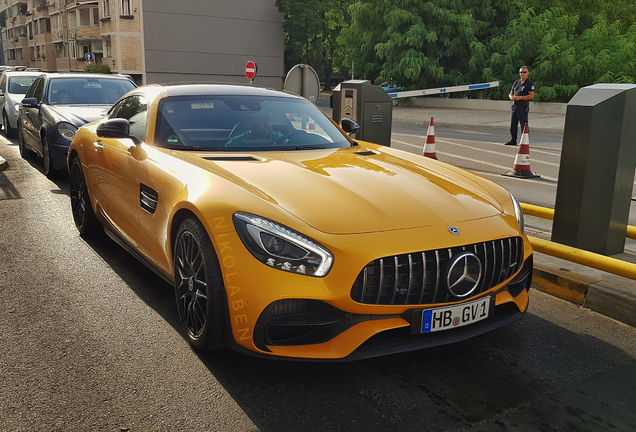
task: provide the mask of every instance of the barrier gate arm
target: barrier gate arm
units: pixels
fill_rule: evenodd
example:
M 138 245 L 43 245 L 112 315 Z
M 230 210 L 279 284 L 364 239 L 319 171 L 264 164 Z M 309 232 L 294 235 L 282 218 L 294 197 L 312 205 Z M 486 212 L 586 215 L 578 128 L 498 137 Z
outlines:
M 432 95 L 437 94 L 442 94 L 454 92 L 477 90 L 498 87 L 499 85 L 499 81 L 494 81 L 494 82 L 475 84 L 429 89 L 408 91 L 396 92 L 391 92 L 387 94 L 394 99 Z

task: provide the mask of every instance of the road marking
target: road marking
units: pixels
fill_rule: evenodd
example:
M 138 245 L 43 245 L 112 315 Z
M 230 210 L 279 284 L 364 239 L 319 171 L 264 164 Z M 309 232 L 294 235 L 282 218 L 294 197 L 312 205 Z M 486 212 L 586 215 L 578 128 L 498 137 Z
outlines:
M 474 142 L 482 143 L 487 144 L 501 148 L 503 147 L 503 144 L 494 142 L 484 141 L 479 141 L 459 139 L 451 140 L 436 137 L 436 143 L 441 142 L 450 144 L 465 148 L 475 149 Z M 533 153 L 546 155 L 551 156 L 560 156 L 560 152 L 555 153 L 554 151 L 547 151 L 535 148 L 530 145 L 531 152 Z M 395 133 L 392 135 L 398 135 L 410 137 L 425 140 L 426 136 L 417 135 L 400 133 Z M 537 162 L 552 166 L 558 167 L 560 163 L 554 163 L 537 160 Z M 504 154 L 500 151 L 483 150 L 490 153 L 499 155 Z M 467 145 L 461 144 L 455 141 L 462 141 L 471 143 L 471 145 Z
M 510 167 L 500 165 L 484 161 L 475 160 L 474 158 L 461 156 L 449 153 L 444 152 L 436 151 L 436 154 L 440 155 L 440 154 L 448 157 L 480 164 L 501 170 L 506 171 L 510 170 Z M 398 140 L 393 139 L 390 141 L 400 144 L 419 149 L 424 146 L 420 146 L 406 142 Z M 558 179 L 542 175 L 540 179 L 556 182 L 558 181 Z M 474 149 L 474 146 L 458 145 L 462 147 Z M 490 153 L 502 154 L 493 151 L 483 150 Z M 532 181 L 532 179 L 520 178 L 525 181 Z M 493 175 L 493 173 L 488 173 L 488 175 Z M 547 184 L 549 183 L 541 182 L 543 184 Z M 511 178 L 517 178 L 515 177 L 508 177 Z M 558 164 L 554 165 L 558 167 Z

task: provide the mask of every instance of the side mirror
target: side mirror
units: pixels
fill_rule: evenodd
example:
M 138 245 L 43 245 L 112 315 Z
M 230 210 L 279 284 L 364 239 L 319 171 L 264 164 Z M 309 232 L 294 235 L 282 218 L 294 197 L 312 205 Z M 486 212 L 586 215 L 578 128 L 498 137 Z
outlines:
M 24 98 L 21 103 L 21 106 L 28 108 L 36 108 L 39 106 L 38 102 L 36 98 Z
M 102 138 L 131 139 L 136 144 L 140 144 L 138 139 L 130 134 L 130 122 L 126 119 L 117 118 L 105 120 L 99 123 L 96 129 L 97 136 Z
M 343 118 L 341 121 L 341 126 L 344 131 L 350 135 L 355 134 L 360 128 L 360 127 L 356 122 L 352 120 L 347 118 Z

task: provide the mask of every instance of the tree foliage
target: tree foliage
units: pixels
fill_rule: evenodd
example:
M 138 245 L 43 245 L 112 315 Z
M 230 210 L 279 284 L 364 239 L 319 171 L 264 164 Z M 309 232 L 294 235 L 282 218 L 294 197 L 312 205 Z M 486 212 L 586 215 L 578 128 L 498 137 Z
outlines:
M 469 97 L 506 98 L 513 81 L 518 78 L 518 67 L 524 65 L 529 66 L 532 79 L 537 86 L 535 101 L 568 101 L 581 87 L 601 82 L 615 83 L 636 83 L 636 0 L 472 0 L 305 0 L 277 0 L 276 5 L 285 13 L 286 67 L 302 62 L 312 64 L 324 78 L 331 70 L 374 81 L 394 80 L 408 88 L 417 89 L 500 80 L 499 88 L 473 94 Z
M 344 48 L 337 44 L 336 40 L 343 29 L 349 25 L 349 17 L 347 9 L 354 0 L 276 0 L 276 6 L 285 16 L 283 27 L 285 35 L 285 67 L 287 71 L 297 64 L 302 63 L 311 65 L 324 80 L 329 87 L 331 74 L 334 67 L 334 59 L 343 54 L 339 51 Z

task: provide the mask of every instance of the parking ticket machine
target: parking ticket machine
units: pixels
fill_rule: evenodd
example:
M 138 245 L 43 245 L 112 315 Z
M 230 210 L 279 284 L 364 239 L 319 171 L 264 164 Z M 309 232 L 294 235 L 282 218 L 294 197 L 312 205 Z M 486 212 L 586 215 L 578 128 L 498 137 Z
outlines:
M 391 139 L 392 113 L 392 99 L 381 87 L 370 84 L 368 80 L 351 80 L 340 83 L 334 90 L 331 100 L 332 117 L 339 125 L 343 118 L 348 118 L 360 124 L 360 130 L 355 134 L 354 138 L 390 147 Z

